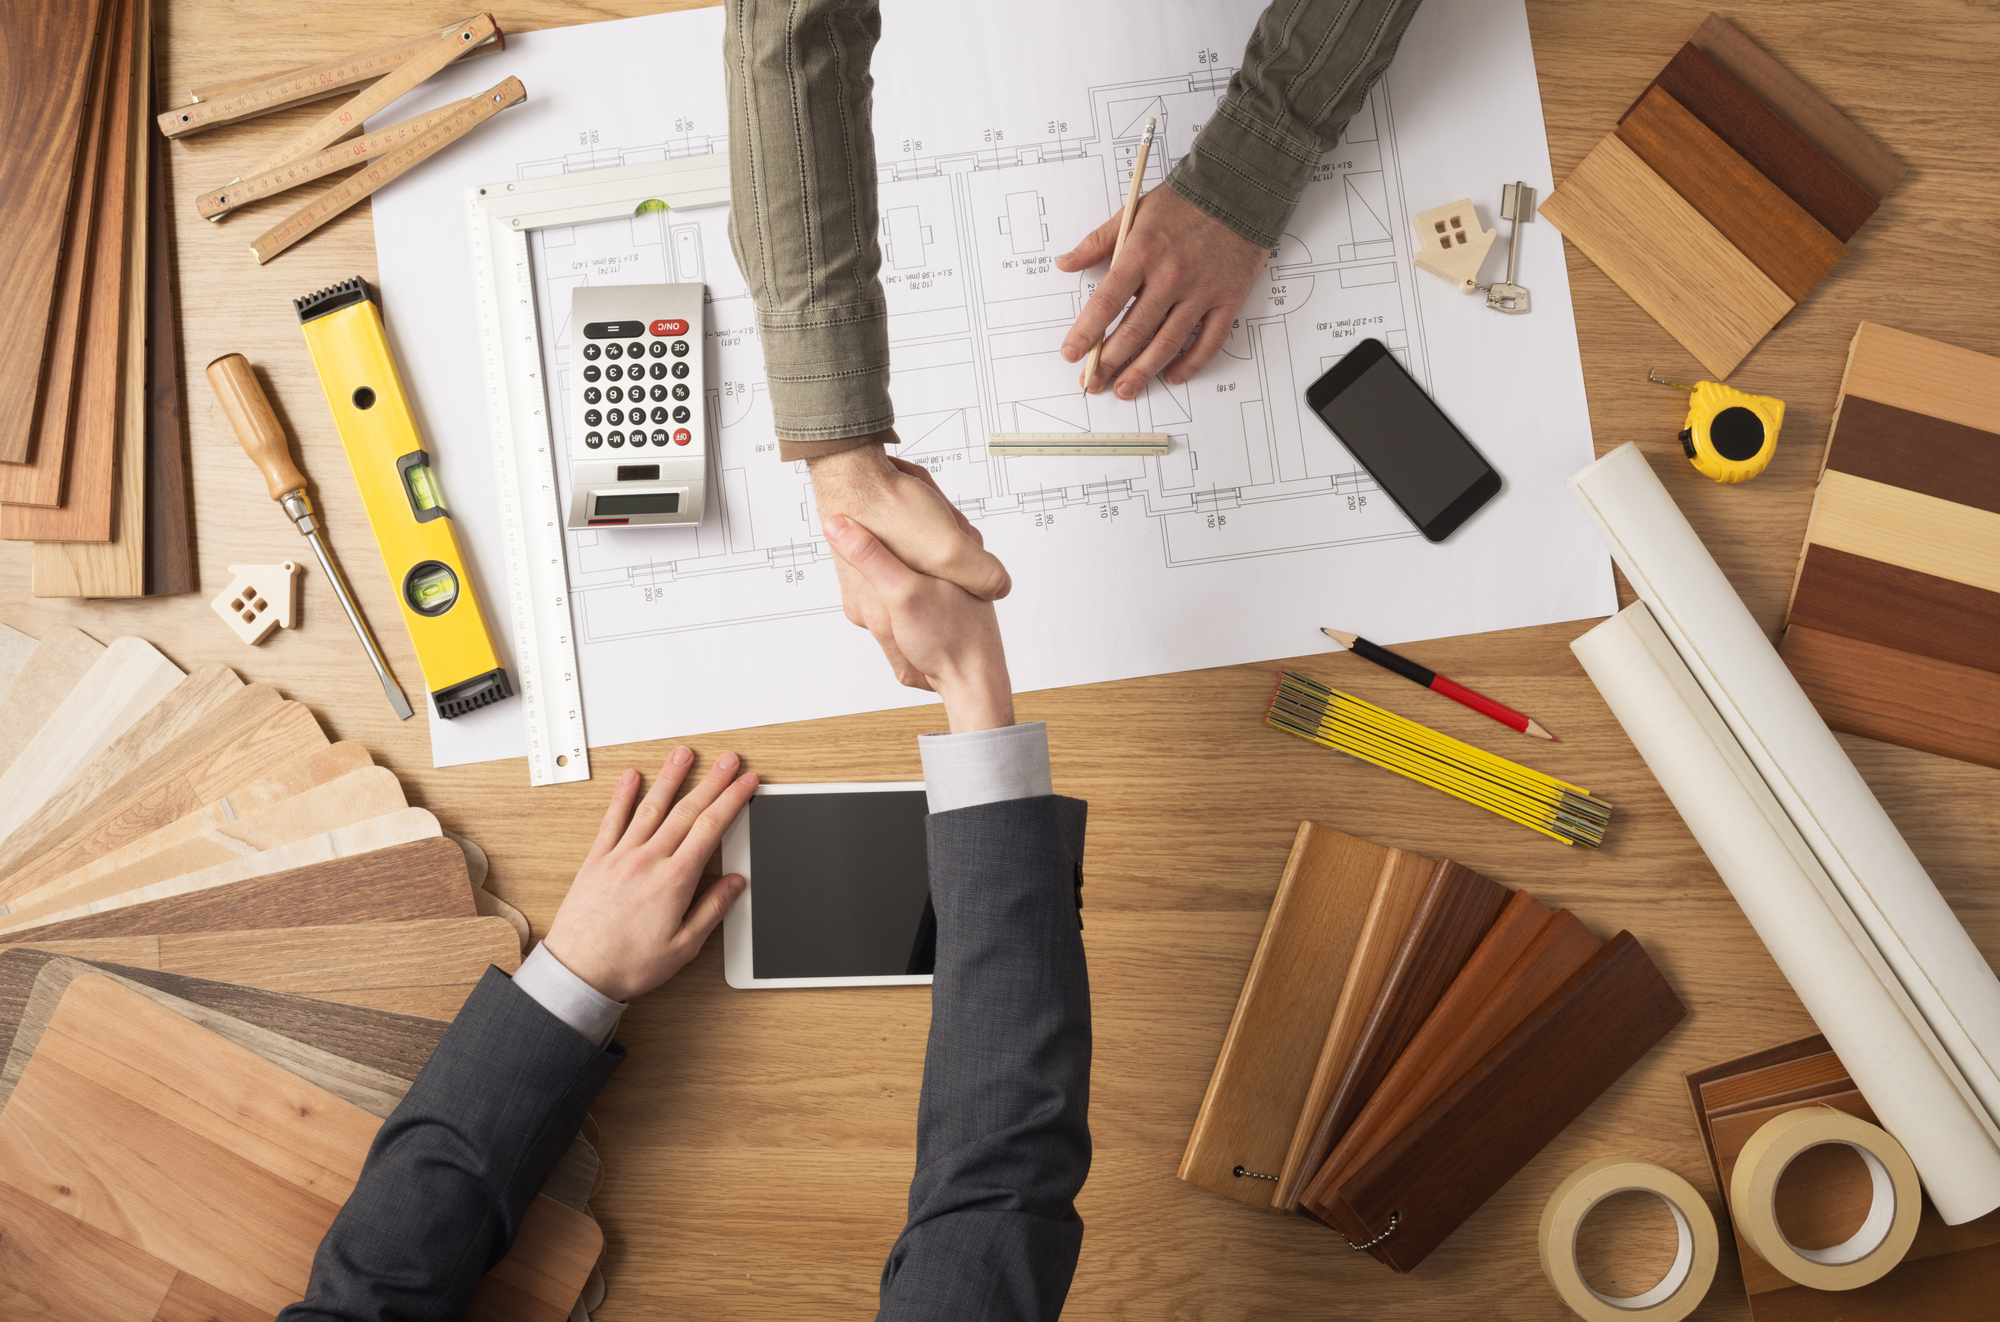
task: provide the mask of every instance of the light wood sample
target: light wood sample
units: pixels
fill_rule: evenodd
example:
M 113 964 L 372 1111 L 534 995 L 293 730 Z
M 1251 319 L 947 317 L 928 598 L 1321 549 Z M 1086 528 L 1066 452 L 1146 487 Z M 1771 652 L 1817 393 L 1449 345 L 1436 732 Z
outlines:
M 0 837 L 7 837 L 67 785 L 72 777 L 162 701 L 184 678 L 183 672 L 143 638 L 117 638 L 106 648 L 0 778 Z
M 356 1180 L 379 1120 L 101 976 L 73 981 L 0 1119 L 0 1177 L 82 1222 L 127 1241 L 234 1300 L 271 1313 L 301 1297 L 314 1250 Z M 538 1319 L 565 1319 L 602 1247 L 602 1236 L 588 1217 L 539 1198 L 525 1219 L 511 1254 L 492 1274 L 511 1290 L 481 1291 L 467 1317 Z
M 0 702 L 0 768 L 8 768 L 102 653 L 105 647 L 78 629 L 60 625 L 45 632 L 19 670 Z
M 1840 472 L 1830 470 L 1821 477 L 1807 534 L 1809 542 L 1991 592 L 2000 590 L 2000 514 Z
M 1725 378 L 1794 305 L 1794 301 L 1614 134 L 1607 135 L 1538 208 L 1571 241 L 1719 379 Z
M 0 693 L 4 693 L 11 686 L 37 645 L 37 639 L 4 625 L 0 625 Z
M 1854 333 L 1840 389 L 1841 396 L 1857 395 L 1883 404 L 1989 432 L 2000 432 L 2000 357 L 1863 320 Z

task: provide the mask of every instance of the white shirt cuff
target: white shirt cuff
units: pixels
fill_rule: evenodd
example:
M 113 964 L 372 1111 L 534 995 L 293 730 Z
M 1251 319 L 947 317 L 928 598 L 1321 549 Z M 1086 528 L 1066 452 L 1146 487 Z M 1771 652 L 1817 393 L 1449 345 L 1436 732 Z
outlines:
M 571 971 L 542 944 L 538 944 L 512 977 L 516 986 L 588 1040 L 601 1047 L 610 1039 L 628 1003 L 610 1000 Z
M 919 741 L 929 811 L 935 813 L 998 802 L 1053 794 L 1046 722 L 1033 722 L 962 734 L 939 733 L 920 736 Z

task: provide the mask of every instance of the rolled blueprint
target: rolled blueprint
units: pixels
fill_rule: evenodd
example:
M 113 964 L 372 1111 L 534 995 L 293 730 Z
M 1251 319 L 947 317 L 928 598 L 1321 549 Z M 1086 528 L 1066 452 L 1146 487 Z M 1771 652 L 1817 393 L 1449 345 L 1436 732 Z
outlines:
M 1881 1122 L 1906 1147 L 1945 1222 L 1956 1225 L 2000 1206 L 2000 1134 L 1932 1027 L 1644 602 L 1635 604 L 1571 643 L 1572 649 Z
M 1570 478 L 1568 485 L 1636 591 L 1961 1070 L 1990 1119 L 2000 1121 L 2000 983 L 1831 732 L 1638 450 L 1628 443 Z

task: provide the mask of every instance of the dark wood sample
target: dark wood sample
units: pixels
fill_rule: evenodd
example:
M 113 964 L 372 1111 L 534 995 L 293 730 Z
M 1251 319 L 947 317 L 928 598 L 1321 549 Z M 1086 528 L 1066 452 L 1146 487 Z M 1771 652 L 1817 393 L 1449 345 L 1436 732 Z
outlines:
M 1719 15 L 1711 13 L 1689 40 L 1809 140 L 1835 164 L 1878 199 L 1885 196 L 1905 174 L 1905 166 L 1846 117 Z
M 1781 656 L 1823 719 L 1834 729 L 1991 767 L 2000 767 L 2000 675 L 1800 626 L 1788 627 L 1780 646 Z
M 1524 948 L 1487 950 L 1491 940 L 1483 943 L 1316 1175 L 1305 1199 L 1315 1215 L 1325 1219 L 1329 1193 L 1376 1155 L 1591 960 L 1603 945 L 1574 914 L 1563 910 L 1541 925 Z
M 147 301 L 147 345 L 145 445 L 146 458 L 144 587 L 147 595 L 178 595 L 197 588 L 188 480 L 189 455 L 181 402 L 180 353 L 173 289 L 172 250 L 168 230 L 166 139 L 156 134 L 149 136 Z
M 34 404 L 27 459 L 20 463 L 0 463 L 0 503 L 53 506 L 62 504 L 76 395 L 76 385 L 92 265 L 94 229 L 97 213 L 94 201 L 102 180 L 112 48 L 110 23 L 99 21 L 94 45 L 89 93 L 82 110 L 80 150 L 71 202 L 65 223 L 39 392 Z M 107 0 L 105 10 L 115 15 L 118 3 Z
M 1825 546 L 1807 543 L 1787 623 L 1976 669 L 2000 672 L 2000 594 Z
M 1340 1185 L 1329 1205 L 1327 1221 L 1358 1244 L 1383 1235 L 1395 1213 L 1395 1231 L 1370 1252 L 1400 1273 L 1412 1270 L 1685 1017 L 1685 1007 L 1630 932 L 1620 932 L 1526 1020 L 1378 1155 Z
M 1761 101 L 1698 47 L 1687 43 L 1655 78 L 1653 85 L 1661 87 L 1843 243 L 1848 241 L 1878 206 L 1878 199 L 1847 175 L 1803 135 Z
M 463 852 L 454 842 L 440 837 L 417 841 L 99 913 L 0 934 L 0 946 L 114 936 L 256 930 L 410 920 L 478 917 Z
M 0 88 L 6 88 L 8 144 L 0 156 L 0 251 L 7 255 L 0 267 L 0 462 L 19 463 L 29 459 L 33 420 L 56 292 L 67 201 L 74 194 L 97 33 L 109 4 L 72 0 L 68 3 L 15 3 L 0 13 Z
M 1437 867 L 1315 1137 L 1315 1146 L 1333 1150 L 1426 1020 L 1512 897 L 1512 891 L 1451 860 L 1442 860 Z
M 1656 173 L 1794 301 L 1801 301 L 1844 255 L 1845 245 L 1661 87 L 1651 87 L 1615 129 L 1618 137 Z
M 2000 434 L 1873 401 L 1854 394 L 1844 394 L 1840 402 L 1824 465 L 1828 469 L 2000 514 Z
M 441 1040 L 449 1025 L 434 1019 L 129 966 L 85 960 L 102 970 L 244 1021 L 402 1079 L 414 1079 Z M 12 1039 L 42 967 L 60 954 L 32 949 L 0 949 L 0 1057 Z

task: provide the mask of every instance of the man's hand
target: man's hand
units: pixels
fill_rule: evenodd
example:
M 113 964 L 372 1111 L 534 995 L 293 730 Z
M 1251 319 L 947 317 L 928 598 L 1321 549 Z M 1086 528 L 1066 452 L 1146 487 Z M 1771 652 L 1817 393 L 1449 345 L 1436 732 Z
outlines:
M 1138 298 L 1106 342 L 1097 373 L 1083 387 L 1093 393 L 1115 382 L 1114 393 L 1121 399 L 1133 399 L 1153 376 L 1163 374 L 1172 385 L 1187 381 L 1219 352 L 1260 270 L 1270 259 L 1270 252 L 1192 205 L 1169 188 L 1159 187 L 1142 195 L 1122 252 L 1066 336 L 1060 351 L 1068 362 L 1080 362 L 1129 300 Z M 1055 264 L 1064 272 L 1083 271 L 1111 259 L 1123 213 L 1115 214 Z M 1183 351 L 1198 328 L 1199 336 Z
M 702 782 L 669 809 L 674 794 L 694 762 L 690 749 L 676 749 L 642 800 L 639 773 L 628 769 L 618 781 L 598 835 L 543 943 L 563 965 L 612 1001 L 628 1001 L 665 983 L 698 952 L 746 886 L 741 874 L 730 874 L 702 886 L 702 870 L 725 830 L 747 803 L 759 779 L 754 773 L 737 775 L 741 760 L 725 751 Z
M 994 607 L 942 580 L 915 572 L 858 522 L 836 514 L 826 519 L 823 528 L 837 555 L 867 589 L 861 622 L 876 637 L 903 685 L 935 691 L 943 698 L 953 734 L 1012 725 L 1014 721 L 1011 684 Z
M 947 499 L 924 467 L 888 456 L 880 444 L 869 444 L 809 461 L 820 518 L 844 515 L 861 523 L 893 550 L 898 558 L 920 572 L 952 582 L 984 601 L 998 600 L 1011 590 L 1011 580 L 1003 563 L 983 547 L 983 538 L 966 517 Z M 859 624 L 848 577 L 842 576 L 843 599 L 850 619 Z

